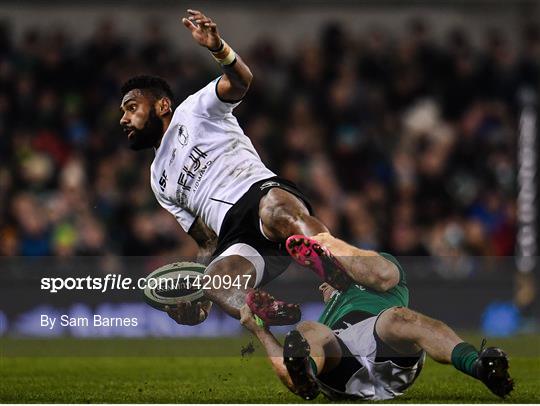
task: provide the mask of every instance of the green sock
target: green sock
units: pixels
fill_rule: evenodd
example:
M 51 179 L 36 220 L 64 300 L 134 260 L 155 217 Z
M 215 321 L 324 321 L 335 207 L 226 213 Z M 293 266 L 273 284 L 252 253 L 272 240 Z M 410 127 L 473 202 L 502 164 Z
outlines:
M 465 342 L 463 342 L 457 345 L 456 345 L 452 352 L 451 357 L 452 365 L 457 369 L 462 372 L 475 378 L 476 378 L 475 372 L 473 367 L 475 362 L 478 358 L 478 352 L 474 346 Z

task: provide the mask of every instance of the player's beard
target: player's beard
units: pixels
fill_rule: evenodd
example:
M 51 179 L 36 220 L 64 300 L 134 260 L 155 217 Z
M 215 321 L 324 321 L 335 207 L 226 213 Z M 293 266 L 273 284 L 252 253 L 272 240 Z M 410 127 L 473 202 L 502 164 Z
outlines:
M 128 139 L 129 143 L 129 147 L 133 150 L 137 151 L 150 148 L 157 146 L 163 134 L 163 124 L 162 122 L 153 109 L 151 109 L 147 120 L 143 128 L 140 130 L 133 128 L 133 135 Z

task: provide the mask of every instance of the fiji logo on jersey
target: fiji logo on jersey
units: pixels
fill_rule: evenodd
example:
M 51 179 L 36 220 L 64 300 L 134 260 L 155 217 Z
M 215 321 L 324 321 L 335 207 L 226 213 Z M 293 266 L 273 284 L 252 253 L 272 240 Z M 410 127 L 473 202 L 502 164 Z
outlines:
M 184 125 L 180 125 L 178 129 L 178 140 L 179 142 L 182 147 L 186 146 L 188 143 L 189 135 L 187 129 Z
M 159 180 L 159 185 L 162 193 L 163 192 L 164 192 L 166 187 L 167 181 L 167 175 L 165 170 L 164 169 Z

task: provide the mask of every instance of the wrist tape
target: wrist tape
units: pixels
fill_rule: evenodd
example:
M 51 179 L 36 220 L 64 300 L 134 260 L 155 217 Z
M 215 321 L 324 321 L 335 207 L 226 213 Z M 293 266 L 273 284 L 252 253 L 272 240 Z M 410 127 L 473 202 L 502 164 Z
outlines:
M 224 66 L 230 65 L 234 63 L 236 59 L 236 55 L 234 51 L 225 41 L 221 40 L 222 44 L 217 51 L 211 51 L 214 58 L 217 62 Z

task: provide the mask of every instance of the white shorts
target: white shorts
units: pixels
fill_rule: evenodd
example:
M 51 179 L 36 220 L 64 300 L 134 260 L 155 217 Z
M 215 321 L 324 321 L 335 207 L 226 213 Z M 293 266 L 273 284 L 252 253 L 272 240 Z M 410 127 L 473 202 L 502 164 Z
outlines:
M 241 256 L 250 262 L 254 266 L 255 272 L 255 281 L 254 288 L 258 288 L 264 276 L 265 268 L 265 262 L 262 256 L 256 249 L 249 245 L 244 243 L 237 243 L 230 246 L 210 263 L 206 269 L 210 269 L 211 265 L 229 256 L 237 255 Z
M 378 316 L 374 316 L 336 332 L 337 335 L 361 365 L 360 369 L 349 378 L 345 385 L 345 392 L 340 392 L 319 381 L 321 389 L 326 396 L 332 399 L 347 398 L 353 398 L 365 400 L 382 400 L 391 399 L 402 394 L 414 381 L 421 371 L 425 358 L 425 352 L 421 355 L 417 363 L 409 367 L 402 367 L 389 360 L 381 362 L 376 362 L 377 346 L 375 335 L 375 324 Z

